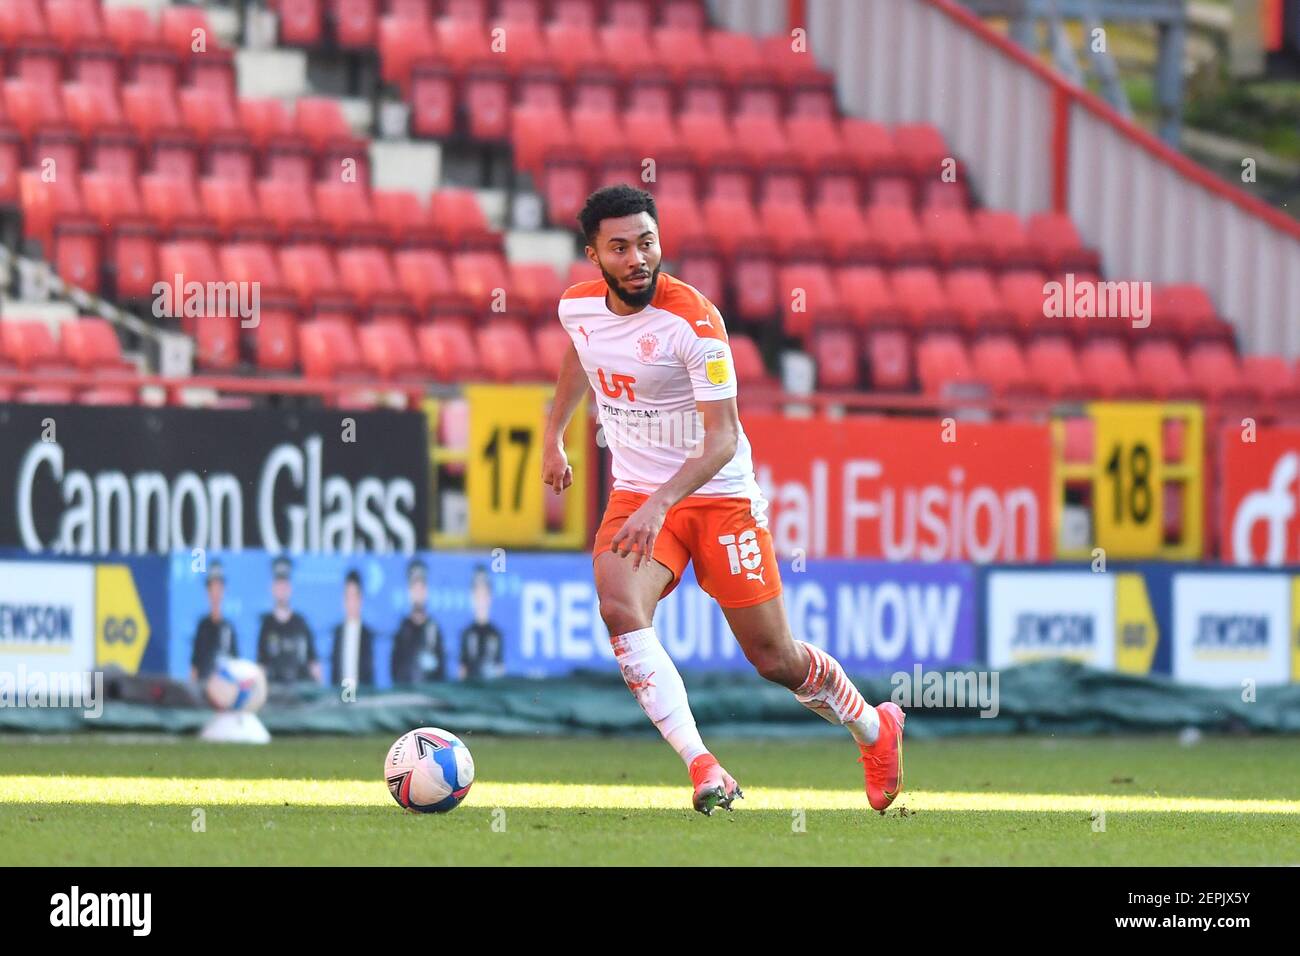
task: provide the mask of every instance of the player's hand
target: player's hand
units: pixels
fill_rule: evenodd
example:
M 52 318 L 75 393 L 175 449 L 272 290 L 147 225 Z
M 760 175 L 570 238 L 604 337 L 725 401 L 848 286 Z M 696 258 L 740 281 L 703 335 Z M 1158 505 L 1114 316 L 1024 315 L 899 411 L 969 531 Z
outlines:
M 562 447 L 557 444 L 545 448 L 543 452 L 542 477 L 544 484 L 553 488 L 555 494 L 559 494 L 573 483 L 573 473 L 565 452 Z
M 636 511 L 631 514 L 611 541 L 611 550 L 621 557 L 634 556 L 633 569 L 638 570 L 644 560 L 652 556 L 654 543 L 663 525 L 667 509 L 651 496 Z

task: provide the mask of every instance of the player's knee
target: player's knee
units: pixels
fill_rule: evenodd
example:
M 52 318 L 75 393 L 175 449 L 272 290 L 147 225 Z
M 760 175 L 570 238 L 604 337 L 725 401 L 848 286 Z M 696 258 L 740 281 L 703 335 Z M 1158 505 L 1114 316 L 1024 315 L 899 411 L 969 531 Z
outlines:
M 791 648 L 778 645 L 755 648 L 749 655 L 750 661 L 759 675 L 769 681 L 788 687 L 796 686 L 801 683 L 805 675 L 801 671 L 801 663 L 796 655 L 791 653 Z
M 612 636 L 624 634 L 647 625 L 642 622 L 646 614 L 634 602 L 620 596 L 605 596 L 600 599 L 599 608 L 601 617 Z

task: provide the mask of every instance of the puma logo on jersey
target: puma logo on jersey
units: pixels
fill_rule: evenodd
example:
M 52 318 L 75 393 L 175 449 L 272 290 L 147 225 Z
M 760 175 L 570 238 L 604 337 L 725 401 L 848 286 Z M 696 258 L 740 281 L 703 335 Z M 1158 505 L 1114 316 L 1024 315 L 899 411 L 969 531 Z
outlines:
M 711 321 L 707 319 L 698 319 L 693 323 L 697 326 L 702 326 L 711 327 Z
M 746 572 L 746 580 L 757 580 L 765 586 L 765 581 L 763 577 L 764 571 L 760 566 L 758 573 L 750 572 Z
M 589 339 L 590 333 L 586 331 L 583 326 L 579 325 L 578 328 L 579 330 L 584 336 L 585 343 L 589 346 L 590 344 Z

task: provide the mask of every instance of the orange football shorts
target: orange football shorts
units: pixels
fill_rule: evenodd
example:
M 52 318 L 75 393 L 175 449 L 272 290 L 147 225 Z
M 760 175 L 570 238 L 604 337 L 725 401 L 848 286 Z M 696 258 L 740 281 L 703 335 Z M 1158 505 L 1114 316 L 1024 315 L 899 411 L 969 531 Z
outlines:
M 699 586 L 723 607 L 745 607 L 761 603 L 781 594 L 782 587 L 771 535 L 767 528 L 758 526 L 751 512 L 751 501 L 744 497 L 688 496 L 669 509 L 653 548 L 652 557 L 672 571 L 673 578 L 660 597 L 667 596 L 677 585 L 688 563 L 693 561 Z M 643 493 L 620 489 L 612 491 L 593 546 L 593 559 L 611 548 L 612 540 L 628 518 L 649 496 Z

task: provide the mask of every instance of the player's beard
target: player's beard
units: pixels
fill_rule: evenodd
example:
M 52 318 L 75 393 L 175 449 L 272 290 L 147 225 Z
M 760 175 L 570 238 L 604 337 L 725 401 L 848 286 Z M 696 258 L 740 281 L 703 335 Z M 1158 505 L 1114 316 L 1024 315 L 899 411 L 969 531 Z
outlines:
M 632 308 L 643 308 L 649 304 L 654 297 L 661 268 L 661 264 L 650 272 L 650 279 L 644 290 L 637 292 L 631 292 L 625 289 L 617 279 L 601 265 L 601 271 L 610 290 L 626 305 Z

